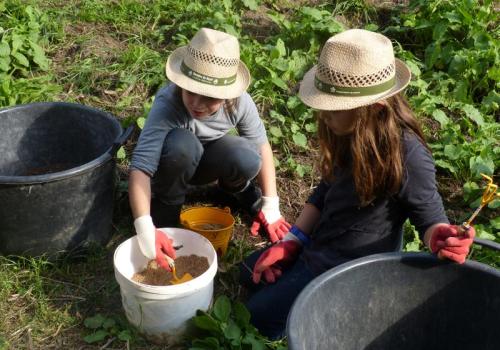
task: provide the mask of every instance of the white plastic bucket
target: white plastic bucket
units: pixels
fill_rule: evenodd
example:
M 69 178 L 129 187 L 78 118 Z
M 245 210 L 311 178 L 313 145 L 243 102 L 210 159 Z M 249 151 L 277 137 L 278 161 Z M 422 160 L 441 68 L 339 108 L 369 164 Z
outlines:
M 213 280 L 217 270 L 217 255 L 210 241 L 197 233 L 185 229 L 167 228 L 161 230 L 174 240 L 174 246 L 183 246 L 176 252 L 178 256 L 194 254 L 206 257 L 209 263 L 209 269 L 198 277 L 188 282 L 176 285 L 162 286 L 155 286 L 139 283 L 132 280 L 134 273 L 142 271 L 146 268 L 148 260 L 140 251 L 136 236 L 125 241 L 118 246 L 114 254 L 114 265 L 115 277 L 119 285 L 122 298 L 122 304 L 128 321 L 150 340 L 156 343 L 174 344 L 180 341 L 187 328 L 187 321 L 195 315 L 197 309 L 207 310 L 212 302 L 213 292 Z

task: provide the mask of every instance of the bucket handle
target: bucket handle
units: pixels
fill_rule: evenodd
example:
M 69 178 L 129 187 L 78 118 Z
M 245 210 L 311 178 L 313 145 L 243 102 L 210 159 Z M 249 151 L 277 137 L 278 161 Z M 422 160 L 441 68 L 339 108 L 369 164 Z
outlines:
M 500 251 L 500 244 L 496 242 L 489 240 L 477 238 L 476 237 L 473 239 L 473 243 L 499 251 Z
M 133 124 L 132 124 L 115 140 L 111 148 L 110 152 L 109 152 L 111 156 L 114 156 L 117 152 L 120 147 L 124 144 L 131 135 L 135 127 Z

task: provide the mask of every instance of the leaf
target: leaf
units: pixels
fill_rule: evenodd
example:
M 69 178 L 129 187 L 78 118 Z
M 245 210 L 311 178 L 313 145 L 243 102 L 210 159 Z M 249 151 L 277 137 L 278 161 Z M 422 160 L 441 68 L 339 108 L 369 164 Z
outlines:
M 204 350 L 208 349 L 213 350 L 220 349 L 220 345 L 218 339 L 214 337 L 207 337 L 203 339 L 194 339 L 192 343 L 193 347 L 190 348 L 191 350 L 196 349 L 200 349 Z
M 10 68 L 10 61 L 11 63 L 10 57 L 0 57 L 0 70 L 7 72 Z
M 258 9 L 258 3 L 254 0 L 242 0 L 243 5 L 251 10 L 253 10 L 254 11 Z
M 256 337 L 252 334 L 246 334 L 243 340 L 242 341 L 243 344 L 246 344 L 251 345 L 251 349 L 254 350 L 265 350 L 266 348 L 264 342 L 259 339 L 255 338 Z
M 445 145 L 444 150 L 444 155 L 449 159 L 454 160 L 458 159 L 460 155 L 460 148 L 454 145 Z
M 282 79 L 278 77 L 274 77 L 271 81 L 277 86 L 284 90 L 288 90 L 288 86 L 287 85 Z
M 239 340 L 239 339 L 241 335 L 241 330 L 234 322 L 230 322 L 228 326 L 224 329 L 224 335 L 227 339 L 234 340 Z
M 486 228 L 485 226 L 480 224 L 473 225 L 476 232 L 476 236 L 482 239 L 485 239 L 494 241 L 495 239 L 495 235 L 491 234 Z
M 11 49 L 11 54 L 13 54 L 17 52 L 19 48 L 21 48 L 24 42 L 24 36 L 19 35 L 17 34 L 13 34 L 12 37 L 11 41 L 11 45 L 12 51 Z
M 244 304 L 240 302 L 236 302 L 233 306 L 233 310 L 234 316 L 236 321 L 240 327 L 244 328 L 250 323 L 250 319 L 251 317 L 250 313 Z
M 483 173 L 489 175 L 493 175 L 494 169 L 494 161 L 488 158 L 484 158 L 480 156 L 475 156 L 477 157 L 471 157 L 469 161 L 469 164 L 471 172 L 474 176 L 480 178 L 482 172 Z
M 128 330 L 123 330 L 118 333 L 118 339 L 122 341 L 131 341 L 132 339 L 132 335 L 130 331 Z
M 452 174 L 456 174 L 457 170 L 454 166 L 447 162 L 441 159 L 436 159 L 435 162 L 436 166 L 449 170 Z
M 101 327 L 106 319 L 102 314 L 96 314 L 95 316 L 91 317 L 85 319 L 84 322 L 85 327 L 93 329 L 97 329 L 97 328 Z
M 143 129 L 145 124 L 146 118 L 142 117 L 138 117 L 136 122 L 139 128 L 142 129 Z
M 271 126 L 269 129 L 269 132 L 275 137 L 280 138 L 284 135 L 283 134 L 280 128 L 275 126 Z
M 106 331 L 101 329 L 91 334 L 84 337 L 83 340 L 87 343 L 91 344 L 92 343 L 98 342 L 104 340 L 110 334 Z
M 113 327 L 114 325 L 115 327 L 116 322 L 115 320 L 111 318 L 107 318 L 103 323 L 102 327 L 105 329 L 108 329 Z
M 117 153 L 117 158 L 122 160 L 126 158 L 126 153 L 124 147 L 122 147 L 124 146 L 120 147 Z
M 414 62 L 410 60 L 405 61 L 405 62 L 409 68 L 413 76 L 417 77 L 421 75 L 421 71 L 417 64 Z
M 46 57 L 44 51 L 39 45 L 32 41 L 30 41 L 30 47 L 32 48 L 33 52 L 33 60 L 39 67 L 41 69 L 45 71 L 49 69 L 49 61 Z
M 12 55 L 20 65 L 27 67 L 29 67 L 29 62 L 25 55 L 19 52 L 14 52 L 16 53 L 12 53 Z
M 500 216 L 497 216 L 497 217 L 491 220 L 490 219 L 490 224 L 494 229 L 499 230 L 500 230 Z
M 307 148 L 307 139 L 305 135 L 299 132 L 298 132 L 294 134 L 293 134 L 292 138 L 295 144 L 300 146 L 304 148 Z
M 203 315 L 201 316 L 197 316 L 193 318 L 193 321 L 196 326 L 201 329 L 209 331 L 220 332 L 220 330 L 219 323 L 211 317 L 207 315 Z
M 443 128 L 448 124 L 450 123 L 450 120 L 442 110 L 437 109 L 432 112 L 432 117 L 437 121 L 440 123 L 441 128 Z
M 0 57 L 8 57 L 10 54 L 10 47 L 8 43 L 1 41 L 0 44 Z
M 224 295 L 221 296 L 216 299 L 213 309 L 214 316 L 219 320 L 223 322 L 227 322 L 228 319 L 231 311 L 231 305 L 230 301 L 228 297 Z
M 478 126 L 482 126 L 484 125 L 484 121 L 483 117 L 479 111 L 473 106 L 468 104 L 464 104 L 461 108 L 469 118 L 475 122 Z

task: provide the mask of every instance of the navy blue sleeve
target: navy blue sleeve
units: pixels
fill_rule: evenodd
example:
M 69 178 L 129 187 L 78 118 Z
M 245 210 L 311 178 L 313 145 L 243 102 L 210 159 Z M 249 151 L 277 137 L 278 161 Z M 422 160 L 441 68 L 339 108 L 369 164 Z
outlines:
M 420 141 L 413 135 L 405 135 L 404 140 L 404 162 L 405 174 L 401 190 L 397 196 L 402 203 L 407 212 L 410 221 L 416 228 L 422 238 L 428 228 L 437 223 L 449 223 L 445 213 L 441 197 L 438 192 L 435 177 L 435 167 L 433 159 L 430 153 Z
M 326 181 L 322 180 L 314 190 L 312 194 L 311 194 L 306 202 L 307 203 L 314 205 L 318 210 L 322 211 L 324 206 L 325 198 L 325 197 L 327 193 L 330 188 L 330 184 Z

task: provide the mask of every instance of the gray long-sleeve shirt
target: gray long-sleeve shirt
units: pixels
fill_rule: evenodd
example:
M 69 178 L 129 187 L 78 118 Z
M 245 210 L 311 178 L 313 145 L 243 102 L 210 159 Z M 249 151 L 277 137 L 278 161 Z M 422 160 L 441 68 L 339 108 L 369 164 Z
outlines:
M 267 141 L 266 131 L 262 121 L 259 116 L 257 109 L 250 95 L 245 92 L 239 97 L 235 112 L 229 115 L 221 108 L 213 115 L 200 119 L 196 119 L 191 116 L 184 106 L 181 99 L 176 94 L 176 85 L 170 84 L 158 90 L 154 102 L 131 159 L 130 169 L 139 169 L 152 176 L 157 170 L 165 137 L 173 128 L 181 128 L 188 129 L 196 135 L 202 144 L 218 139 L 228 133 L 231 129 L 235 128 L 240 136 L 245 138 L 258 147 Z
M 413 133 L 406 132 L 403 137 L 404 161 L 405 174 L 401 188 L 397 194 L 377 198 L 367 206 L 361 207 L 360 202 L 355 190 L 351 169 L 335 169 L 333 182 L 321 181 L 307 201 L 321 210 L 320 220 L 311 236 L 311 244 L 304 249 L 303 256 L 308 265 L 316 274 L 352 259 L 371 254 L 393 251 L 397 249 L 400 243 L 403 223 L 408 217 L 422 237 L 429 227 L 437 223 L 448 223 L 440 196 L 436 187 L 434 162 L 430 153 Z

